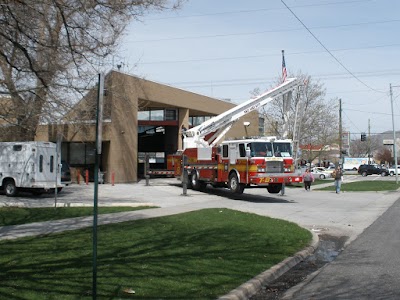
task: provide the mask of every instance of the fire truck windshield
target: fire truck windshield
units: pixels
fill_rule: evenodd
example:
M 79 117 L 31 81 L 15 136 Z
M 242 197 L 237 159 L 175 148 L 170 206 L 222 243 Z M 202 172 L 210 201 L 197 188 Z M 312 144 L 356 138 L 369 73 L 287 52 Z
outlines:
M 291 143 L 287 142 L 274 142 L 273 144 L 274 156 L 281 157 L 291 157 L 292 155 L 292 150 Z
M 253 157 L 271 157 L 273 156 L 273 152 L 272 143 L 270 142 L 253 142 L 248 145 L 250 148 L 252 158 Z
M 254 142 L 247 145 L 251 148 L 250 149 L 251 157 L 274 157 L 272 156 L 279 157 L 291 157 L 292 153 L 291 148 L 291 144 L 289 143 L 283 143 L 277 142 L 279 143 L 265 142 Z

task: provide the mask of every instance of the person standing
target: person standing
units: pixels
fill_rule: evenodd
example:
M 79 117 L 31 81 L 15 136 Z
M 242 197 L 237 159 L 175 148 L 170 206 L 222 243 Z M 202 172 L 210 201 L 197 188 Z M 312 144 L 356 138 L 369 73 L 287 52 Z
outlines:
M 182 150 L 183 148 L 184 140 L 187 129 L 183 124 L 181 127 L 181 132 L 182 146 Z
M 307 168 L 305 172 L 302 177 L 303 177 L 304 186 L 306 191 L 310 191 L 311 183 L 314 182 L 314 178 L 312 174 L 308 168 Z
M 335 182 L 335 189 L 337 194 L 340 193 L 341 185 L 343 178 L 343 171 L 342 171 L 340 166 L 337 166 L 336 170 L 332 173 L 332 177 L 334 178 Z

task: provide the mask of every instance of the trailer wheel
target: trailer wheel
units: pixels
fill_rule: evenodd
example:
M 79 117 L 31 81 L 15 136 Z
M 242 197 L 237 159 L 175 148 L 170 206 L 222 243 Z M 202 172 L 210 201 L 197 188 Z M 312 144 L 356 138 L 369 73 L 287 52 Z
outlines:
M 229 177 L 229 187 L 231 191 L 237 194 L 242 194 L 244 190 L 245 185 L 240 183 L 239 182 L 238 178 L 236 174 L 237 173 L 232 173 Z
M 191 184 L 194 190 L 204 190 L 206 187 L 206 183 L 200 180 L 199 179 L 198 173 L 197 171 L 193 171 L 191 175 Z
M 12 180 L 7 180 L 4 185 L 4 188 L 6 196 L 11 197 L 13 197 L 17 195 L 18 191 L 14 181 Z

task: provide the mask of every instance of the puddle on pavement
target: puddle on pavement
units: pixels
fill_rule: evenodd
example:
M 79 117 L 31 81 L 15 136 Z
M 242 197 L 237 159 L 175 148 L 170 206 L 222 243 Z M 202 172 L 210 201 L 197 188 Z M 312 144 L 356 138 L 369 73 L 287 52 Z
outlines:
M 287 272 L 277 279 L 261 289 L 257 294 L 250 298 L 250 300 L 279 300 L 287 290 L 302 282 L 307 276 L 321 268 L 326 264 L 331 262 L 339 255 L 349 237 L 344 236 L 340 237 L 321 234 L 319 237 L 319 244 L 314 254 L 295 266 Z

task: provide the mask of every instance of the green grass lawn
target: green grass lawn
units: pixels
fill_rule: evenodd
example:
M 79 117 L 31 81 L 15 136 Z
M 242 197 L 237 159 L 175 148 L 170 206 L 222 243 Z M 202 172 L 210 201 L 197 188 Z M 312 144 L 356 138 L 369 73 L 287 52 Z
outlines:
M 93 207 L 68 207 L 46 208 L 32 208 L 10 207 L 0 207 L 0 226 L 5 226 L 23 224 L 36 222 L 62 219 L 93 215 Z M 129 211 L 145 209 L 155 207 L 145 206 L 138 207 L 98 207 L 98 213 L 101 214 Z
M 225 209 L 206 209 L 199 211 L 164 217 L 100 226 L 98 228 L 98 270 L 97 291 L 98 299 L 214 299 L 228 292 L 308 245 L 312 236 L 310 232 L 286 221 Z M 57 234 L 0 242 L 0 299 L 91 299 L 92 279 L 92 233 L 91 228 Z M 133 289 L 136 293 L 132 295 L 125 294 L 124 289 Z
M 344 177 L 344 181 L 341 186 L 341 191 L 349 192 L 366 191 L 392 191 L 397 190 L 400 186 L 398 183 L 397 185 L 395 181 L 364 181 L 352 182 L 346 183 L 346 177 Z M 332 191 L 335 191 L 335 187 L 333 186 L 322 188 L 318 190 Z

